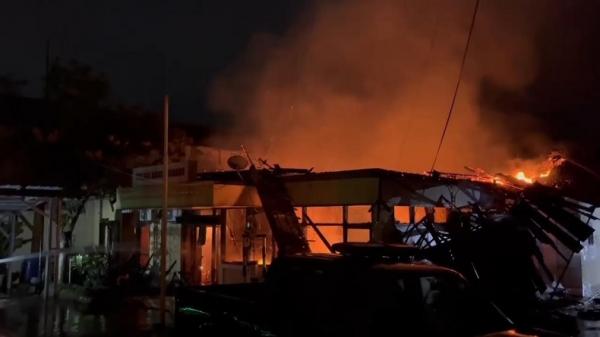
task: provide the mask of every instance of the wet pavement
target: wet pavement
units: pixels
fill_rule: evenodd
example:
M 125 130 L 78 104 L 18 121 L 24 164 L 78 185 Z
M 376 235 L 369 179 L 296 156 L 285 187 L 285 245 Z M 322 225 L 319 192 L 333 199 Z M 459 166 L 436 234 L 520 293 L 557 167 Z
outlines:
M 158 328 L 159 316 L 157 299 L 141 298 L 130 298 L 105 308 L 94 308 L 71 301 L 63 301 L 51 300 L 45 305 L 42 296 L 30 296 L 25 298 L 0 300 L 0 337 L 21 337 L 56 336 L 65 337 L 125 336 L 132 337 L 142 336 L 157 337 L 172 335 L 172 328 L 162 329 Z M 167 322 L 167 326 L 171 326 L 170 317 Z
M 139 297 L 126 299 L 102 308 L 95 308 L 72 301 L 49 300 L 45 305 L 42 296 L 29 296 L 16 299 L 0 299 L 0 337 L 99 337 L 103 336 L 154 337 L 175 336 L 170 314 L 168 314 L 167 329 L 160 329 L 158 324 L 159 320 L 158 302 L 156 298 Z M 600 337 L 600 321 L 579 321 L 580 337 Z

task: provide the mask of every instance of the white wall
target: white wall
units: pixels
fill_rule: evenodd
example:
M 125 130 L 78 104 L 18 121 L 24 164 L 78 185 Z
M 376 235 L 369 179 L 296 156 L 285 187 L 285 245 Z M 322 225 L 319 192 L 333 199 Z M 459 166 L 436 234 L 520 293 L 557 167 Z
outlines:
M 99 224 L 101 218 L 107 218 L 110 220 L 115 220 L 115 213 L 107 199 L 103 201 L 96 198 L 90 198 L 86 203 L 85 208 L 78 220 L 73 235 L 73 248 L 81 248 L 98 245 L 100 241 Z M 12 254 L 12 256 L 30 254 L 31 250 L 31 243 L 26 243 Z M 25 240 L 32 238 L 32 231 L 24 225 L 24 232 L 18 237 Z M 47 227 L 49 224 L 49 220 L 46 216 L 44 219 L 44 239 L 43 237 L 44 250 L 47 243 Z M 21 212 L 25 218 L 33 225 L 34 211 L 30 211 Z M 53 225 L 52 232 L 52 238 L 55 239 L 55 228 Z M 101 209 L 100 204 L 102 201 L 102 214 L 99 213 Z M 52 248 L 57 244 L 53 241 Z M 115 205 L 115 211 L 119 205 Z
M 589 224 L 594 228 L 592 243 L 590 244 L 589 240 L 584 243 L 584 248 L 581 253 L 582 279 L 582 288 L 584 297 L 590 297 L 600 292 L 600 220 L 591 220 Z M 594 210 L 594 217 L 600 217 L 600 208 Z
M 30 254 L 31 250 L 31 243 L 29 242 L 24 244 L 19 248 L 14 251 L 10 256 L 16 256 L 21 255 Z M 24 240 L 32 238 L 32 232 L 27 226 L 23 226 L 23 233 L 18 237 Z M 21 262 L 10 263 L 10 268 L 11 272 L 17 272 L 21 270 Z M 23 214 L 26 219 L 33 225 L 33 212 L 25 212 Z
M 16 255 L 29 254 L 31 251 L 31 244 L 32 243 L 28 242 L 21 247 L 15 250 L 15 251 L 12 255 Z M 24 239 L 22 240 L 29 239 L 32 237 L 32 233 L 30 229 L 26 226 L 23 226 L 23 233 L 18 237 Z M 33 212 L 28 212 L 23 214 L 26 219 L 31 223 L 33 224 Z
M 116 203 L 113 210 L 108 199 L 90 198 L 86 203 L 84 211 L 80 216 L 75 226 L 73 233 L 73 248 L 81 248 L 99 245 L 100 241 L 100 221 L 102 218 L 106 218 L 110 220 L 115 220 L 115 211 L 117 207 Z

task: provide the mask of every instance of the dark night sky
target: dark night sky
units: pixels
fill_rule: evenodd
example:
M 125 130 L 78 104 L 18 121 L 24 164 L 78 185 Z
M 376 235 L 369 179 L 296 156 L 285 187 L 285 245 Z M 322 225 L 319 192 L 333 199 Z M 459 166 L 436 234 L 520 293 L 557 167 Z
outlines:
M 259 0 L 164 1 L 160 0 L 134 1 L 19 0 L 2 2 L 0 6 L 0 75 L 11 74 L 16 78 L 30 81 L 24 92 L 28 96 L 41 97 L 46 41 L 50 41 L 52 56 L 66 61 L 74 59 L 108 75 L 115 101 L 130 104 L 141 104 L 152 110 L 158 110 L 165 83 L 165 54 L 170 93 L 173 97 L 172 113 L 175 119 L 204 124 L 225 123 L 207 108 L 209 91 L 215 79 L 244 56 L 251 38 L 262 33 L 281 35 L 316 2 L 309 1 Z M 600 147 L 596 139 L 596 128 L 600 123 L 600 52 L 598 46 L 600 39 L 600 24 L 596 17 L 600 7 L 599 0 L 544 0 L 527 2 L 482 0 L 483 14 L 475 29 L 476 36 L 485 30 L 485 19 L 495 15 L 490 10 L 504 9 L 502 20 L 489 22 L 511 28 L 510 16 L 543 18 L 533 40 L 527 42 L 534 50 L 535 73 L 527 85 L 516 88 L 497 83 L 493 79 L 484 79 L 479 86 L 479 103 L 483 122 L 506 129 L 501 135 L 513 143 L 515 155 L 532 156 L 526 151 L 531 145 L 525 141 L 529 133 L 541 132 L 552 141 L 570 146 L 589 162 L 600 162 Z M 520 116 L 526 115 L 528 123 L 515 122 L 516 110 Z M 471 4 L 466 1 L 461 3 L 466 14 Z M 332 0 L 324 3 L 339 5 L 345 2 Z M 520 33 L 516 30 L 514 37 L 518 40 Z
M 44 75 L 46 40 L 50 41 L 51 55 L 65 61 L 74 59 L 108 75 L 115 100 L 131 104 L 141 104 L 153 110 L 159 108 L 164 86 L 165 54 L 167 59 L 169 91 L 173 97 L 173 116 L 178 119 L 202 123 L 215 122 L 205 109 L 205 96 L 212 79 L 243 52 L 250 36 L 263 32 L 275 34 L 285 31 L 304 1 L 261 0 L 257 1 L 178 1 L 174 2 L 154 0 L 144 1 L 125 1 L 22 0 L 2 2 L 0 6 L 0 74 L 11 74 L 16 78 L 30 82 L 23 92 L 29 96 L 40 96 L 43 88 L 41 79 Z

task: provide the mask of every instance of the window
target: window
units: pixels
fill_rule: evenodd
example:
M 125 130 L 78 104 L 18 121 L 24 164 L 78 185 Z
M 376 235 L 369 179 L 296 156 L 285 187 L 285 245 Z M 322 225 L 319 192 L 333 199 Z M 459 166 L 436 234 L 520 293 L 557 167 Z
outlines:
M 330 252 L 325 244 L 311 226 L 306 228 L 307 238 L 312 253 L 328 253 Z M 330 244 L 338 243 L 339 242 L 343 242 L 343 226 L 319 226 L 318 228 Z
M 435 207 L 434 210 L 434 222 L 437 223 L 445 223 L 447 222 L 448 212 L 449 211 L 447 208 L 441 207 Z
M 316 224 L 343 224 L 343 208 L 340 206 L 332 206 L 330 207 L 307 207 L 307 214 L 312 221 Z
M 402 224 L 407 224 L 411 223 L 410 214 L 410 210 L 411 206 L 394 206 L 394 217 L 396 221 Z M 419 222 L 425 217 L 426 211 L 425 207 L 414 207 L 414 221 Z
M 358 206 L 348 206 L 348 223 L 352 224 L 363 223 L 372 223 L 371 206 L 365 205 L 360 205 Z
M 397 223 L 398 222 L 403 224 L 407 224 L 410 223 L 409 208 L 409 206 L 395 206 L 394 209 L 394 217 Z
M 370 240 L 370 230 L 368 229 L 363 229 L 352 228 L 348 229 L 348 239 L 347 237 L 348 242 L 369 242 Z

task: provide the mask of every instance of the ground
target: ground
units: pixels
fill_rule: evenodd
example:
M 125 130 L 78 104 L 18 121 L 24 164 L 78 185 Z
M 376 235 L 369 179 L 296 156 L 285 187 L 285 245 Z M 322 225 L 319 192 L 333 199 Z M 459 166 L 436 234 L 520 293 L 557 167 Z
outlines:
M 66 336 L 71 337 L 120 336 L 135 337 L 139 336 L 156 337 L 171 335 L 172 328 L 159 329 L 157 324 L 159 320 L 158 303 L 157 299 L 141 298 L 133 298 L 122 301 L 109 308 L 96 308 L 92 310 L 87 306 L 68 301 L 50 300 L 45 306 L 42 296 L 32 296 L 24 298 L 7 300 L 0 300 L 0 337 Z M 169 319 L 167 326 L 171 325 Z
M 98 337 L 107 336 L 152 337 L 175 336 L 171 320 L 167 320 L 167 329 L 160 329 L 157 323 L 159 322 L 158 302 L 156 298 L 135 297 L 125 300 L 110 307 L 91 309 L 87 306 L 68 301 L 49 300 L 45 306 L 42 296 L 30 296 L 25 298 L 0 300 L 0 337 L 55 337 Z M 600 321 L 580 321 L 581 337 L 600 337 Z

